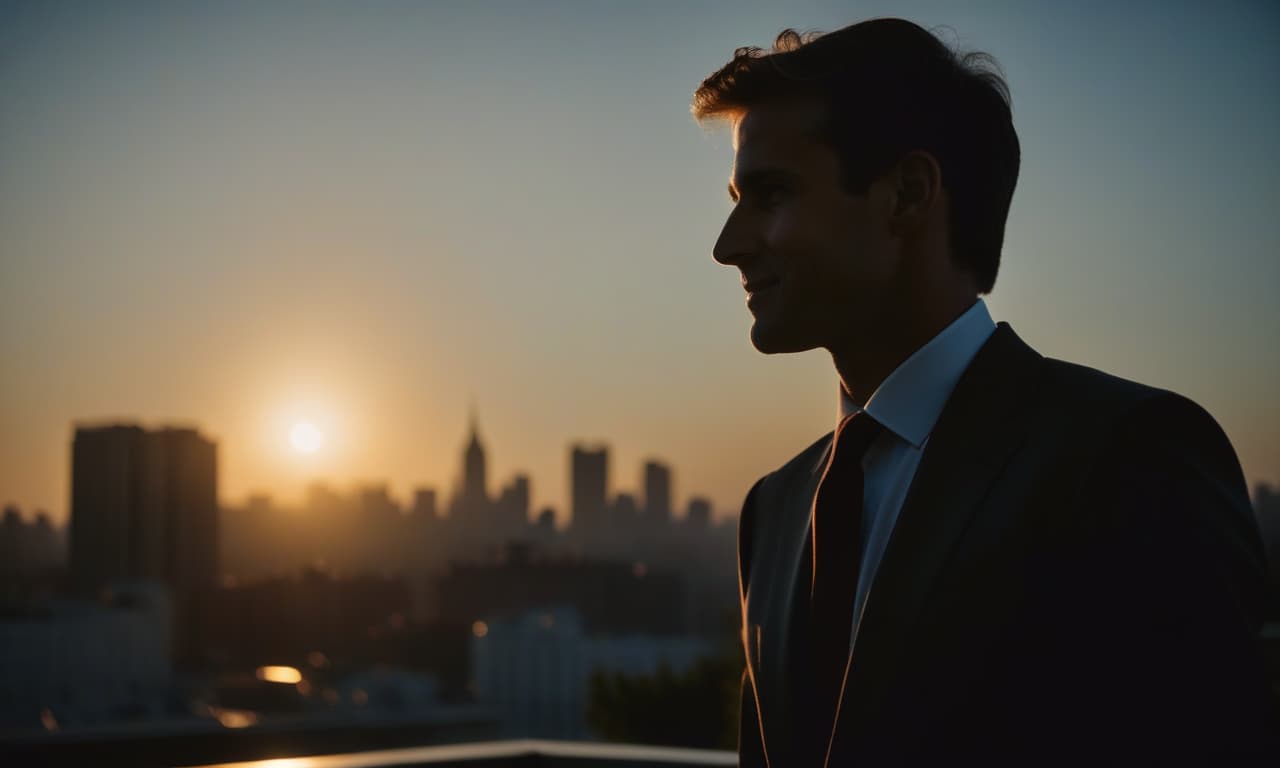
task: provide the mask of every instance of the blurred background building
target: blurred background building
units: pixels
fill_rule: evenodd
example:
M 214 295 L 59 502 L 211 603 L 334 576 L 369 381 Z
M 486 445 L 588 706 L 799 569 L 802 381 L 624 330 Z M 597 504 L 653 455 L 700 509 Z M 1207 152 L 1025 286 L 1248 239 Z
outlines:
M 686 671 L 699 659 L 714 651 L 709 640 L 697 636 L 632 633 L 589 632 L 578 610 L 568 605 L 529 610 L 501 619 L 478 620 L 473 623 L 470 650 L 472 684 L 479 702 L 492 705 L 500 712 L 504 738 L 574 739 L 599 739 L 603 735 L 591 732 L 588 723 L 589 682 L 592 675 L 614 673 L 653 675 L 661 668 L 678 673 Z

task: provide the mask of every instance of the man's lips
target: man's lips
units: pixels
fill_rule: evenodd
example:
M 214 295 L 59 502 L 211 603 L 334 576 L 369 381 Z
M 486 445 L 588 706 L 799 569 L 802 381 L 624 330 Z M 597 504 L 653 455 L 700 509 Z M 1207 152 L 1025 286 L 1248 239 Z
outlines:
M 743 286 L 747 293 L 746 305 L 754 313 L 772 290 L 780 285 L 780 279 L 769 277 L 771 278 L 757 278 L 749 280 L 744 279 Z
M 750 295 L 774 287 L 780 283 L 779 279 L 772 277 L 763 278 L 743 279 L 743 286 L 746 292 Z

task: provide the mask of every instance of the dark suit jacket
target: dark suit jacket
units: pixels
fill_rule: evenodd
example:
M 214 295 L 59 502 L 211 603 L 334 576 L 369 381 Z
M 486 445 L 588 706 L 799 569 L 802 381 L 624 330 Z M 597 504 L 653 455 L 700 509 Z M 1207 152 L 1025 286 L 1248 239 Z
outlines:
M 934 428 L 866 603 L 851 653 L 834 729 L 812 726 L 821 715 L 808 693 L 806 625 L 810 504 L 831 443 L 828 435 L 753 486 L 743 507 L 739 540 L 739 574 L 747 668 L 743 683 L 740 764 L 780 768 L 826 765 L 1009 764 L 1234 764 L 1266 759 L 1277 725 L 1262 667 L 1260 641 L 1265 559 L 1239 464 L 1225 435 L 1207 413 L 1186 398 L 1038 355 L 1002 323 L 963 375 Z

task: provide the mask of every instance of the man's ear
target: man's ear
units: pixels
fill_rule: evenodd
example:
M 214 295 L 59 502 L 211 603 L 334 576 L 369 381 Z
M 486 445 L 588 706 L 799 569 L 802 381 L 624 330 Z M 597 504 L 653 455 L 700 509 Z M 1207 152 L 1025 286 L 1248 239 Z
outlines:
M 910 151 L 901 158 L 891 173 L 893 188 L 893 203 L 890 224 L 891 230 L 896 234 L 903 234 L 924 224 L 938 205 L 942 194 L 942 175 L 940 167 L 932 154 L 924 151 Z

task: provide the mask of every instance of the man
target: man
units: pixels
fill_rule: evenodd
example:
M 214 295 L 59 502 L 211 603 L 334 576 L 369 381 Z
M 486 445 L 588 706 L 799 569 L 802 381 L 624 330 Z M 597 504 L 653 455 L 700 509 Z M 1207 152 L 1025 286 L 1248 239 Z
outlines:
M 984 56 L 958 56 L 917 24 L 883 18 L 810 39 L 786 30 L 769 52 L 745 47 L 697 89 L 692 108 L 699 119 L 727 119 L 734 130 L 735 161 L 729 191 L 735 205 L 713 250 L 716 261 L 739 268 L 753 320 L 750 340 L 764 354 L 823 348 L 830 353 L 842 387 L 839 427 L 753 486 L 740 516 L 739 569 L 746 657 L 739 752 L 743 766 L 974 764 L 1233 764 L 1265 759 L 1275 724 L 1258 643 L 1265 563 L 1238 461 L 1212 417 L 1186 398 L 1041 356 L 989 315 L 981 296 L 993 288 L 1020 155 L 1005 85 Z

